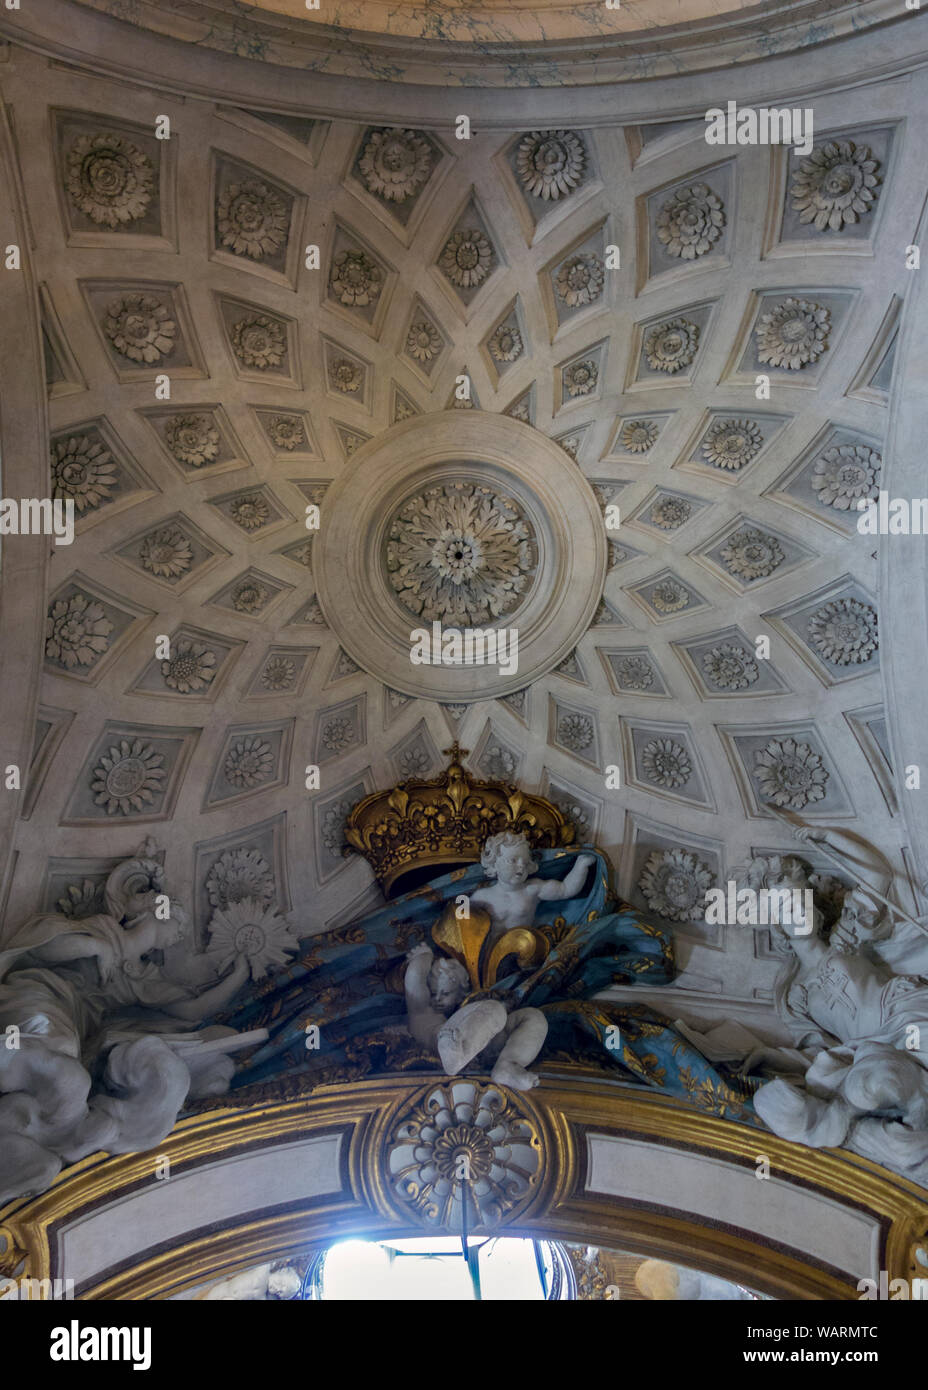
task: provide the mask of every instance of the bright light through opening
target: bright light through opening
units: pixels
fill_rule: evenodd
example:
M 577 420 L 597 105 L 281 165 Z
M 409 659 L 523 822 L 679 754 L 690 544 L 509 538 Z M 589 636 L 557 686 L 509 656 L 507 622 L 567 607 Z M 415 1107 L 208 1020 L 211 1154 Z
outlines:
M 323 1299 L 440 1301 L 444 1300 L 475 1301 L 476 1293 L 459 1238 L 426 1237 L 398 1240 L 348 1240 L 333 1246 L 326 1254 L 320 1278 L 320 1295 Z M 470 1239 L 471 1251 L 477 1250 L 476 1260 L 479 1273 L 480 1296 L 483 1301 L 523 1300 L 544 1300 L 551 1286 L 552 1260 L 545 1243 L 522 1238 Z

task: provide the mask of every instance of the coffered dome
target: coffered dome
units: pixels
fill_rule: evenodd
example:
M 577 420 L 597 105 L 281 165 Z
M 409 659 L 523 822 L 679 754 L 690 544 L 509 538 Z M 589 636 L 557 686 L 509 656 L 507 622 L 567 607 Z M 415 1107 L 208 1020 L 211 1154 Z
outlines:
M 922 798 L 928 579 L 923 537 L 865 525 L 861 507 L 917 504 L 924 489 L 924 248 L 928 46 L 924 18 L 895 0 L 601 4 L 359 0 L 316 10 L 297 0 L 34 0 L 0 14 L 0 182 L 7 270 L 0 276 L 0 422 L 4 510 L 73 509 L 73 533 L 3 533 L 0 602 L 2 930 L 57 979 L 52 937 L 81 943 L 68 988 L 80 1015 L 87 939 L 101 940 L 98 994 L 109 986 L 107 941 L 136 942 L 135 878 L 176 906 L 118 980 L 140 1009 L 211 996 L 201 1019 L 234 1020 L 201 1051 L 162 1031 L 180 1085 L 155 1127 L 179 1165 L 170 1185 L 150 1182 L 134 1158 L 90 1156 L 28 1210 L 22 1243 L 77 1270 L 87 1296 L 185 1296 L 249 1264 L 360 1229 L 375 1237 L 462 1229 L 473 1196 L 482 1231 L 515 1219 L 555 1241 L 590 1234 L 586 1254 L 559 1256 L 577 1286 L 605 1290 L 608 1253 L 631 1296 L 631 1251 L 656 1253 L 779 1296 L 847 1297 L 862 1270 L 914 1270 L 924 1254 L 923 1196 L 902 1160 L 882 1171 L 884 1123 L 813 1160 L 785 1125 L 761 1132 L 755 1080 L 726 1067 L 742 1045 L 806 1046 L 782 1007 L 781 944 L 769 925 L 707 910 L 760 861 L 798 883 L 796 826 L 819 917 L 861 933 L 857 963 L 901 1017 L 924 982 L 883 993 L 885 971 L 920 968 L 928 882 L 928 811 Z M 529 1029 L 564 1027 L 538 1078 L 510 1059 L 486 1081 L 402 1023 L 410 957 L 448 941 L 471 892 L 483 894 L 468 948 L 473 986 L 484 945 L 530 970 Z M 838 871 L 822 829 L 882 864 L 902 930 L 869 940 L 852 924 L 856 859 Z M 808 139 L 711 143 L 717 114 L 730 104 L 794 112 Z M 846 1008 L 840 931 L 814 989 Z M 508 633 L 508 649 L 443 660 L 444 641 Z M 117 1108 L 126 1100 L 101 1051 L 90 1089 Z M 310 1075 L 311 1031 L 348 1023 Z M 221 1113 L 203 1118 L 232 1074 L 241 1032 L 247 1057 Z M 351 1030 L 375 998 L 384 1037 Z M 919 1064 L 905 1040 L 889 1060 L 907 1078 Z M 515 1142 L 523 1186 L 497 1201 L 511 1168 Z M 586 1029 L 583 1077 L 570 1039 L 575 1020 Z M 69 1158 L 51 1136 L 49 1182 Z M 754 1173 L 760 1132 L 774 1171 Z M 415 896 L 384 902 L 411 871 Z M 3 1229 L 3 1269 L 22 1253 Z
M 703 119 L 661 124 L 512 123 L 457 139 L 454 121 L 395 125 L 346 108 L 338 118 L 135 91 L 132 114 L 116 76 L 93 82 L 17 47 L 3 78 L 16 121 L 44 332 L 52 487 L 75 503 L 76 539 L 49 557 L 36 751 L 10 904 L 19 912 L 97 897 L 109 860 L 155 826 L 180 873 L 202 942 L 216 907 L 206 883 L 223 855 L 252 855 L 280 909 L 312 901 L 312 928 L 336 921 L 369 891 L 363 865 L 342 858 L 343 817 L 360 797 L 401 777 L 432 775 L 451 736 L 470 748 L 476 770 L 542 791 L 612 853 L 632 898 L 670 918 L 688 944 L 683 986 L 702 994 L 769 990 L 776 967 L 756 940 L 677 911 L 659 885 L 711 879 L 783 834 L 766 804 L 861 824 L 892 855 L 904 846 L 880 672 L 885 646 L 878 540 L 858 534 L 855 508 L 885 477 L 885 423 L 902 301 L 912 277 L 885 248 L 908 242 L 920 172 L 907 121 L 927 98 L 920 80 L 817 97 L 810 156 L 782 146 L 707 147 Z M 518 668 L 413 663 L 411 632 L 433 624 L 515 628 Z M 322 784 L 310 795 L 303 770 L 315 766 Z M 171 139 L 156 138 L 156 117 L 170 118 Z M 216 54 L 210 80 L 233 78 Z

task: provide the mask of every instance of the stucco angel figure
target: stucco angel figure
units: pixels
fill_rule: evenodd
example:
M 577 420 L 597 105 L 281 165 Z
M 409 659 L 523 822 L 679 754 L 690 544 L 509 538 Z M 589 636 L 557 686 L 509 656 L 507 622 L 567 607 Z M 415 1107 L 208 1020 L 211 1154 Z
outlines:
M 248 959 L 239 958 L 224 979 L 198 994 L 167 977 L 155 957 L 183 937 L 187 920 L 179 904 L 165 896 L 162 869 L 147 841 L 138 857 L 119 864 L 105 881 L 105 912 L 75 920 L 60 914 L 41 914 L 25 924 L 0 952 L 0 1201 L 45 1189 L 64 1165 L 98 1150 L 116 1153 L 144 1150 L 164 1140 L 186 1099 L 227 1091 L 235 1066 L 229 1053 L 267 1037 L 263 1029 L 244 1036 L 229 1028 L 194 1026 L 227 1005 L 249 977 Z
M 859 875 L 859 882 L 846 894 L 829 932 L 819 899 L 803 928 L 773 926 L 772 939 L 784 958 L 774 993 L 779 1014 L 799 1030 L 798 1049 L 757 1049 L 745 1062 L 745 1070 L 760 1068 L 775 1077 L 759 1088 L 753 1100 L 757 1113 L 776 1134 L 816 1147 L 843 1145 L 922 1181 L 928 1178 L 928 979 L 913 973 L 896 973 L 900 934 L 919 934 L 918 924 L 887 898 L 894 874 L 884 857 L 851 833 L 835 829 L 819 830 L 802 825 L 794 828 L 795 837 L 838 858 Z M 754 860 L 748 877 L 755 888 L 815 888 L 819 876 L 810 876 L 797 857 Z M 899 932 L 894 929 L 894 913 L 904 919 Z M 926 959 L 922 943 L 919 964 Z
M 675 976 L 673 942 L 665 929 L 612 891 L 610 861 L 593 846 L 532 848 L 521 834 L 490 835 L 478 861 L 441 871 L 406 894 L 383 903 L 359 919 L 301 940 L 300 954 L 267 986 L 243 992 L 243 1000 L 222 1020 L 243 1028 L 265 1026 L 270 1036 L 237 1070 L 232 1088 L 249 1088 L 255 1096 L 304 1093 L 318 1085 L 341 1084 L 376 1074 L 420 1068 L 458 1074 L 464 1069 L 491 1070 L 498 1085 L 524 1090 L 536 1082 L 531 1068 L 540 1050 L 551 1064 L 567 1060 L 616 1071 L 622 1078 L 692 1100 L 706 1112 L 744 1118 L 756 1083 L 726 1069 L 718 1070 L 662 1014 L 646 1005 L 607 997 L 611 987 L 667 985 Z
M 477 1058 L 492 1063 L 492 1080 L 518 1090 L 527 1090 L 539 1084 L 539 1075 L 526 1069 L 542 1048 L 549 1028 L 544 1014 L 535 1007 L 520 1008 L 508 1012 L 502 1001 L 486 998 L 463 1002 L 473 990 L 473 979 L 460 959 L 436 954 L 424 941 L 410 950 L 404 984 L 408 1011 L 408 1028 L 414 1039 L 437 1053 L 447 1074 L 456 1075 Z M 524 947 L 517 934 L 532 926 L 539 901 L 567 900 L 578 895 L 595 860 L 591 854 L 580 854 L 563 880 L 532 877 L 538 869 L 525 836 L 506 832 L 489 837 L 484 846 L 480 863 L 488 877 L 497 881 L 469 896 L 467 917 L 452 920 L 468 922 L 473 908 L 487 910 L 490 930 L 482 934 L 477 954 L 502 962 L 501 950 L 510 945 L 509 955 Z

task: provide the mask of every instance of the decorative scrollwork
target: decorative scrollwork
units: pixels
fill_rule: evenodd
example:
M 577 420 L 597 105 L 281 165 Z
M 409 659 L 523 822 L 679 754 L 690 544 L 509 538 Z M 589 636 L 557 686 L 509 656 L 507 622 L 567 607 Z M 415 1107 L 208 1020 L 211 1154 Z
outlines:
M 385 1158 L 390 1186 L 404 1213 L 431 1230 L 466 1231 L 492 1230 L 511 1221 L 525 1206 L 539 1184 L 543 1162 L 541 1139 L 536 1122 L 511 1093 L 468 1079 L 428 1086 L 400 1116 L 389 1133 Z

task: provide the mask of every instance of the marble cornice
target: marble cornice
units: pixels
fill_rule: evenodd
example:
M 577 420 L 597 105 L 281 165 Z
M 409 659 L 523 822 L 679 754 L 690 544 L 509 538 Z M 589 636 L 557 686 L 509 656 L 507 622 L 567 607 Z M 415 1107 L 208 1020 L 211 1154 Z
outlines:
M 398 7 L 394 32 L 367 31 L 254 7 L 244 19 L 240 7 L 194 0 L 182 6 L 166 0 L 34 0 L 28 7 L 1 15 L 0 33 L 70 62 L 86 62 L 115 76 L 151 83 L 153 72 L 172 89 L 240 103 L 265 104 L 322 116 L 345 113 L 344 77 L 352 78 L 350 99 L 359 119 L 406 120 L 410 85 L 422 88 L 421 125 L 444 123 L 458 113 L 461 88 L 499 89 L 481 101 L 483 124 L 567 120 L 562 89 L 585 89 L 583 98 L 572 90 L 569 119 L 589 125 L 608 120 L 678 119 L 720 100 L 717 71 L 726 69 L 724 97 L 755 99 L 767 86 L 781 98 L 859 81 L 861 31 L 881 30 L 866 65 L 867 81 L 920 63 L 923 25 L 912 35 L 920 12 L 904 10 L 896 0 L 868 0 L 848 6 L 835 0 L 797 0 L 756 13 L 755 6 L 682 24 L 610 30 L 612 14 L 634 16 L 635 10 L 606 11 L 603 5 L 538 10 L 489 6 L 485 15 L 450 6 L 436 26 L 433 8 Z M 575 33 L 548 35 L 549 14 L 572 17 Z M 383 6 L 358 0 L 358 23 L 373 24 Z M 666 85 L 651 97 L 651 79 L 674 79 L 669 102 Z M 383 97 L 396 88 L 395 113 Z M 304 74 L 315 75 L 308 90 Z

